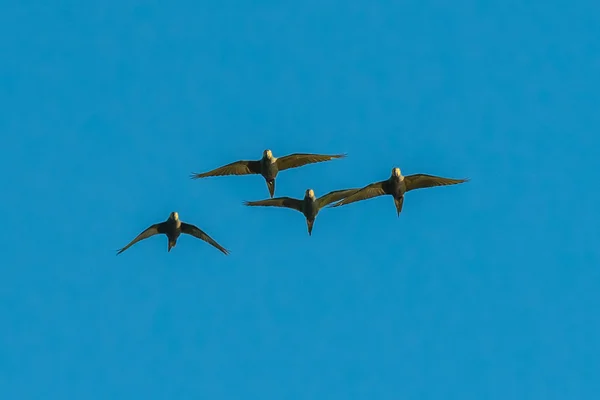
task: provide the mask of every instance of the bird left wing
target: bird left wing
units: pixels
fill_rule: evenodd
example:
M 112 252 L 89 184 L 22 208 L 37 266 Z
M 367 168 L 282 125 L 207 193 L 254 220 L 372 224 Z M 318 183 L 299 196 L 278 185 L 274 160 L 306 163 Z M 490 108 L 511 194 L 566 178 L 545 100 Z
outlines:
M 131 242 L 121 249 L 117 251 L 117 255 L 120 254 L 136 243 L 140 241 L 155 235 L 163 232 L 164 223 L 158 223 L 152 225 L 135 237 Z
M 279 197 L 275 198 L 257 201 L 248 201 L 244 202 L 244 205 L 249 206 L 260 206 L 283 207 L 297 210 L 302 212 L 302 200 L 292 198 L 288 197 Z
M 210 244 L 222 252 L 226 255 L 228 255 L 229 251 L 217 243 L 216 241 L 203 231 L 194 225 L 181 222 L 181 232 L 186 234 L 191 235 L 206 242 Z
M 345 158 L 346 154 L 328 155 L 313 154 L 303 153 L 296 153 L 278 158 L 277 158 L 276 162 L 278 170 L 284 170 L 298 167 L 309 164 L 333 160 L 334 159 Z
M 404 178 L 406 186 L 406 191 L 430 187 L 451 185 L 463 183 L 469 181 L 469 178 L 461 179 L 457 179 L 447 178 L 436 176 L 424 174 L 415 174 L 413 175 L 405 176 Z
M 317 199 L 319 208 L 321 208 L 331 203 L 339 201 L 360 190 L 358 187 L 353 189 L 348 189 L 333 191 L 326 194 Z

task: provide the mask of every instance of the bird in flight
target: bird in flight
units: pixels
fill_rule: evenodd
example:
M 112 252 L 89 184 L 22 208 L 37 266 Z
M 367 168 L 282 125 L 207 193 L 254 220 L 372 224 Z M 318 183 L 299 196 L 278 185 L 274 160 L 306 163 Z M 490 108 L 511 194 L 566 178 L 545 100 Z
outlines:
M 400 168 L 394 167 L 391 176 L 386 180 L 370 184 L 332 205 L 331 207 L 336 207 L 384 195 L 389 195 L 393 196 L 398 218 L 402 210 L 405 193 L 413 190 L 438 186 L 444 186 L 458 184 L 468 182 L 469 178 L 461 179 L 457 179 L 447 178 L 423 174 L 417 174 L 405 176 L 402 175 Z
M 230 252 L 224 248 L 202 230 L 195 226 L 181 221 L 177 212 L 171 212 L 168 219 L 164 222 L 158 223 L 152 225 L 142 232 L 127 245 L 121 249 L 117 251 L 117 255 L 122 253 L 134 244 L 157 234 L 165 234 L 168 239 L 168 253 L 175 246 L 181 233 L 188 234 L 205 241 L 215 247 L 226 255 Z
M 311 236 L 314 222 L 317 215 L 323 207 L 331 203 L 342 199 L 358 190 L 359 189 L 351 189 L 332 191 L 316 199 L 314 189 L 306 189 L 304 199 L 299 199 L 287 197 L 282 197 L 274 198 L 258 201 L 246 201 L 243 205 L 252 206 L 260 206 L 283 207 L 293 209 L 299 211 L 305 216 L 308 229 L 309 236 Z
M 300 167 L 309 164 L 323 162 L 346 157 L 345 154 L 328 155 L 301 153 L 296 153 L 280 157 L 274 157 L 271 150 L 267 149 L 263 151 L 263 157 L 259 160 L 242 160 L 231 163 L 204 173 L 192 173 L 191 178 L 196 179 L 215 176 L 236 175 L 244 175 L 257 174 L 262 175 L 266 182 L 271 198 L 273 198 L 275 193 L 275 180 L 279 172 L 288 169 Z

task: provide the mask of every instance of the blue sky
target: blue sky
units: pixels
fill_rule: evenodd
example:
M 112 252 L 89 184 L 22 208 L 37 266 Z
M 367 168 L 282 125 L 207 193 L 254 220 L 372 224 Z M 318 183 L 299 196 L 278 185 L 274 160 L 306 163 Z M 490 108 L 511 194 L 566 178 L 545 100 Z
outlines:
M 0 118 L 4 232 L 1 243 L 0 294 L 0 396 L 4 399 L 478 399 L 588 399 L 600 396 L 600 260 L 598 214 L 600 47 L 599 4 L 591 1 L 465 1 L 457 3 L 424 0 L 400 2 L 295 1 L 209 2 L 63 1 L 39 2 L 4 2 L 0 16 Z M 267 198 L 267 188 L 260 177 L 229 177 L 192 181 L 188 175 L 240 159 L 257 159 L 267 147 L 277 156 L 295 152 L 348 153 L 347 159 L 286 171 L 278 178 L 277 195 L 300 197 L 309 186 L 319 196 L 331 190 L 361 186 L 387 177 L 394 165 L 404 172 L 471 178 L 469 184 L 409 192 L 399 219 L 388 196 L 321 212 L 309 238 L 302 214 L 290 210 L 243 207 L 242 201 Z M 169 254 L 165 237 L 148 238 L 116 258 L 114 253 L 149 225 L 166 219 L 171 211 L 178 211 L 182 220 L 198 225 L 232 252 L 228 257 L 195 238 L 183 237 Z

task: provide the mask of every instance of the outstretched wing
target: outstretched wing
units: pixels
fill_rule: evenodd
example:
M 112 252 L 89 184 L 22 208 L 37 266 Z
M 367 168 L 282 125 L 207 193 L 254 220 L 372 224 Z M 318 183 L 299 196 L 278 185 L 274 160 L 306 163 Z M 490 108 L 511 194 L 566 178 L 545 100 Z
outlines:
M 469 181 L 469 179 L 454 179 L 435 176 L 423 174 L 415 174 L 413 175 L 405 176 L 404 180 L 406 187 L 406 191 L 430 187 L 451 185 L 463 183 Z
M 121 249 L 117 251 L 117 255 L 120 254 L 139 241 L 143 240 L 160 233 L 164 233 L 164 222 L 162 223 L 154 224 L 149 227 L 132 240 L 131 242 Z
M 258 201 L 248 201 L 244 202 L 244 205 L 249 206 L 260 206 L 283 207 L 297 210 L 302 212 L 302 200 L 292 198 L 288 197 L 280 197 Z
M 181 232 L 186 234 L 191 235 L 206 242 L 210 244 L 222 252 L 226 255 L 228 255 L 229 251 L 220 245 L 206 233 L 194 225 L 181 222 Z
M 278 158 L 277 158 L 276 162 L 278 170 L 284 170 L 298 167 L 309 164 L 327 161 L 335 159 L 347 157 L 345 154 L 329 155 L 312 154 L 304 153 L 296 153 Z
M 192 173 L 191 176 L 192 179 L 197 179 L 201 178 L 215 176 L 236 175 L 261 174 L 260 161 L 255 161 L 241 160 L 226 165 L 204 173 Z
M 384 185 L 387 181 L 380 181 L 368 185 L 345 198 L 333 205 L 332 207 L 336 207 L 352 203 L 359 201 L 368 199 L 386 194 L 384 190 Z
M 336 202 L 347 197 L 352 194 L 356 192 L 361 189 L 355 188 L 353 189 L 349 189 L 333 191 L 326 194 L 318 198 L 318 207 L 321 208 L 331 203 Z

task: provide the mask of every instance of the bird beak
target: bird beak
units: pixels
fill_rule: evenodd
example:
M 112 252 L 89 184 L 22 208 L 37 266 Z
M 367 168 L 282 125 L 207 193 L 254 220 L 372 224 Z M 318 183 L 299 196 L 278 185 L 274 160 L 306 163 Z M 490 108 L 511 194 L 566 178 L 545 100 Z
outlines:
M 307 218 L 307 224 L 309 236 L 313 235 L 312 234 L 312 232 L 314 221 L 315 220 L 308 220 Z

